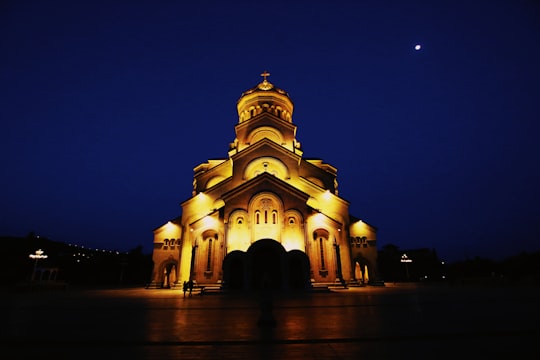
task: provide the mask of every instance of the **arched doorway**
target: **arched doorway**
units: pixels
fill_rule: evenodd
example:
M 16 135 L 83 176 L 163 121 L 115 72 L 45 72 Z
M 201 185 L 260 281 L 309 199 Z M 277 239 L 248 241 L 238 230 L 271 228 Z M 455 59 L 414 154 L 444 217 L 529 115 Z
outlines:
M 224 284 L 228 290 L 236 291 L 244 289 L 245 269 L 245 264 L 246 260 L 245 256 L 245 252 L 236 250 L 230 253 L 226 256 L 223 262 L 223 276 Z
M 357 256 L 354 260 L 354 276 L 357 281 L 363 284 L 365 284 L 369 283 L 370 279 L 369 268 L 370 268 L 369 263 L 365 258 L 361 256 Z
M 309 259 L 305 253 L 299 250 L 291 250 L 288 254 L 288 272 L 289 288 L 293 290 L 301 290 L 308 289 L 310 285 L 310 270 Z
M 176 261 L 170 256 L 168 260 L 164 263 L 162 264 L 162 268 L 161 287 L 168 288 L 172 286 L 174 286 L 177 281 L 176 274 Z
M 264 239 L 254 242 L 247 251 L 249 272 L 250 277 L 249 286 L 251 290 L 259 290 L 264 287 L 272 289 L 282 289 L 283 283 L 284 264 L 286 251 L 277 241 L 269 239 Z
M 297 290 L 308 289 L 310 284 L 310 268 L 308 256 L 303 252 L 299 250 L 293 250 L 288 253 L 279 242 L 271 239 L 263 239 L 257 241 L 250 246 L 247 252 L 237 251 L 233 251 L 226 256 L 223 262 L 223 274 L 224 284 L 227 289 L 233 291 L 241 290 L 248 291 L 258 291 L 264 288 L 282 291 L 286 291 L 290 289 Z

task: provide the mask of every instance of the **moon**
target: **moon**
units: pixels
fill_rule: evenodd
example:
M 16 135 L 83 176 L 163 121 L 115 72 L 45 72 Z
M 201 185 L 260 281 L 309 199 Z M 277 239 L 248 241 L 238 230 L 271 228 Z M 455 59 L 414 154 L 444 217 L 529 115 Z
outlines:
M 417 51 L 421 49 L 421 46 L 422 45 L 418 44 L 414 46 L 414 49 Z

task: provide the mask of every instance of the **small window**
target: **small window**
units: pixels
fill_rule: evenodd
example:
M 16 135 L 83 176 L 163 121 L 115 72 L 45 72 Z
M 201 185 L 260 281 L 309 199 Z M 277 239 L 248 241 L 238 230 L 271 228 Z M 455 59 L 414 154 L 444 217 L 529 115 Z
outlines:
M 209 238 L 208 241 L 208 245 L 207 260 L 207 264 L 206 271 L 210 271 L 211 270 L 212 256 L 212 238 Z
M 324 243 L 324 240 L 321 236 L 319 239 L 320 254 L 321 268 L 323 270 L 325 270 L 326 269 L 325 264 Z

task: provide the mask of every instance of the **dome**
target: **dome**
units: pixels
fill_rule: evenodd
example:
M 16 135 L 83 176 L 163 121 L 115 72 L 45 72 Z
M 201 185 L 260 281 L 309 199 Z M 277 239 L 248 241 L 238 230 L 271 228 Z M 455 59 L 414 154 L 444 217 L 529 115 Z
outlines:
M 269 112 L 288 122 L 292 122 L 292 116 L 294 105 L 287 92 L 282 89 L 275 86 L 266 79 L 270 74 L 266 71 L 261 74 L 264 78 L 261 83 L 243 93 L 237 103 L 237 109 L 240 123 L 250 119 L 263 112 Z
M 290 99 L 289 94 L 285 91 L 282 89 L 275 86 L 266 79 L 265 79 L 260 83 L 254 87 L 242 93 L 241 98 L 245 96 L 259 91 L 262 92 L 275 92 L 279 94 L 284 95 Z

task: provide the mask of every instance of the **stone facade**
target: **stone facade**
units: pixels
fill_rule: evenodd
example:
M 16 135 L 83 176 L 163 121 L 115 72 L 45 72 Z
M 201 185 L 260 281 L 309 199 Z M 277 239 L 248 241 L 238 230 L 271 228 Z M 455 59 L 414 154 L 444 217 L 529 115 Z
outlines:
M 365 284 L 376 277 L 377 263 L 376 228 L 349 214 L 349 203 L 338 195 L 337 169 L 319 159 L 304 158 L 301 145 L 296 139 L 296 127 L 292 121 L 294 105 L 288 94 L 268 81 L 264 72 L 264 81 L 243 93 L 237 103 L 238 121 L 235 127 L 236 138 L 230 145 L 227 158 L 207 161 L 194 168 L 192 197 L 182 203 L 182 215 L 170 221 L 154 230 L 153 270 L 153 283 L 168 286 L 191 279 L 200 285 L 211 285 L 233 290 L 253 290 L 265 286 L 281 290 L 296 289 L 308 289 L 317 284 Z

